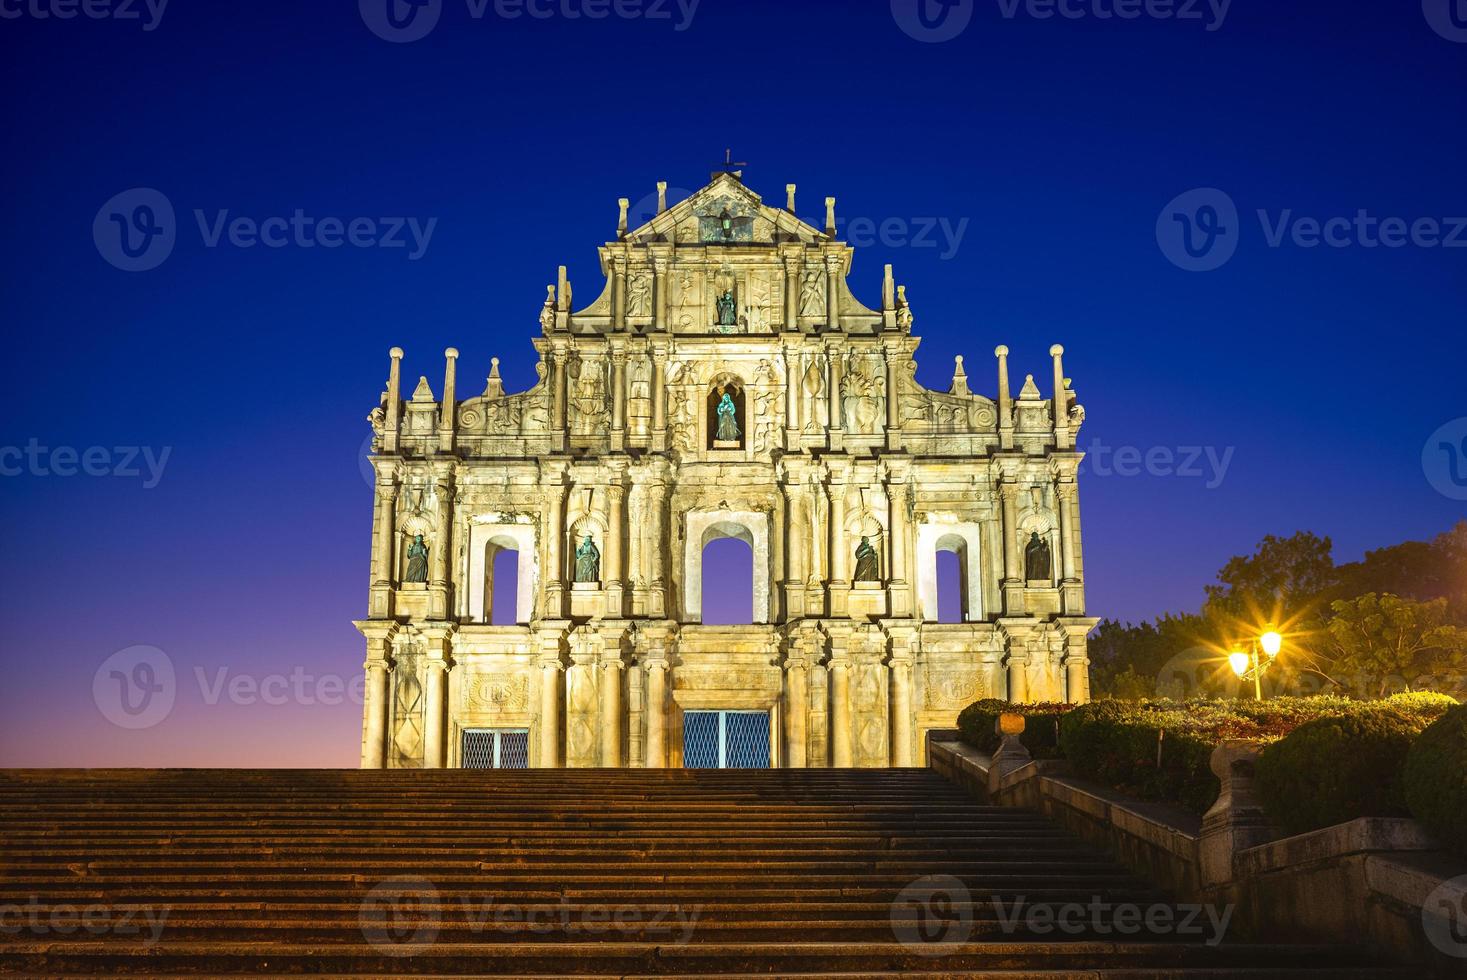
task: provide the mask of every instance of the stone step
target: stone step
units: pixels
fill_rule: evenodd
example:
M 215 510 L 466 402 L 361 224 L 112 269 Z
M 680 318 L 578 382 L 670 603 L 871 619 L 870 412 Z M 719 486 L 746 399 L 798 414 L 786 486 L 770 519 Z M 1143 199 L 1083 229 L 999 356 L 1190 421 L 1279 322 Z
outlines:
M 1224 945 L 1215 947 L 1195 943 L 1071 942 L 966 942 L 910 948 L 889 942 L 789 942 L 666 944 L 611 941 L 543 943 L 394 943 L 385 934 L 377 943 L 333 944 L 197 941 L 134 942 L 104 941 L 12 942 L 6 946 L 0 969 L 13 971 L 95 972 L 104 967 L 115 975 L 197 971 L 218 975 L 260 972 L 296 972 L 379 973 L 392 976 L 427 973 L 492 976 L 537 973 L 565 976 L 687 973 L 705 975 L 731 972 L 789 976 L 822 972 L 933 970 L 938 963 L 943 971 L 1062 970 L 1071 977 L 1099 970 L 1268 969 L 1274 977 L 1291 977 L 1290 971 L 1359 968 L 1363 964 L 1331 946 Z M 1365 976 L 1401 976 L 1380 971 Z

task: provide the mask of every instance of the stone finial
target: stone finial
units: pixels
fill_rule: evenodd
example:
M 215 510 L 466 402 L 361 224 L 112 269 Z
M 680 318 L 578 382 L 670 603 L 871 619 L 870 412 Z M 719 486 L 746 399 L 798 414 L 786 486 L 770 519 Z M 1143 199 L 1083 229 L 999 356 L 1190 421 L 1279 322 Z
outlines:
M 558 293 L 557 306 L 560 311 L 569 312 L 571 303 L 571 288 L 569 280 L 567 267 L 563 265 L 558 267 Z
M 1032 374 L 1028 374 L 1019 396 L 1020 400 L 1029 401 L 1037 401 L 1041 399 L 1039 389 Z
M 491 360 L 491 369 L 484 394 L 485 398 L 498 398 L 504 396 L 504 389 L 499 369 L 500 359 L 494 356 Z
M 1055 344 L 1049 349 L 1050 356 L 1058 358 L 1064 356 L 1065 350 L 1062 345 Z
M 796 211 L 796 196 L 797 184 L 791 183 L 786 185 L 786 191 L 787 197 L 786 210 L 792 213 Z
M 1008 357 L 1010 353 L 1010 349 L 1005 345 L 1000 345 L 995 348 L 994 354 L 997 358 L 1004 359 Z
M 1024 715 L 1014 712 L 1002 712 L 995 723 L 995 734 L 1000 737 L 1000 746 L 991 759 L 988 777 L 988 787 L 990 802 L 1000 788 L 1002 780 L 1007 776 L 1033 762 L 1030 752 L 1022 743 L 1021 736 L 1026 727 Z
M 418 403 L 430 403 L 436 401 L 429 382 L 426 376 L 421 376 L 412 396 L 412 401 Z
M 445 357 L 450 360 L 456 359 L 460 356 L 460 352 L 455 347 L 447 347 L 444 353 Z
M 885 264 L 884 269 L 882 295 L 882 307 L 884 311 L 896 309 L 895 286 L 892 264 Z
M 1203 817 L 1200 844 L 1201 882 L 1204 887 L 1215 887 L 1234 881 L 1234 861 L 1239 852 L 1274 840 L 1278 835 L 1268 821 L 1254 786 L 1254 769 L 1260 750 L 1260 744 L 1244 740 L 1230 739 L 1219 744 L 1210 758 L 1210 768 L 1220 781 L 1222 793 Z
M 395 361 L 400 361 L 404 356 L 404 352 L 402 348 L 394 346 L 390 349 L 389 354 L 390 358 Z
M 827 197 L 825 200 L 826 211 L 825 230 L 825 234 L 833 237 L 836 233 L 836 220 L 835 215 L 836 201 L 836 197 Z
M 657 214 L 661 214 L 667 210 L 667 199 L 666 194 L 668 185 L 666 181 L 660 181 L 656 183 L 657 191 Z
M 971 396 L 966 374 L 964 368 L 964 357 L 960 355 L 955 357 L 955 370 L 949 394 L 961 396 Z
M 620 198 L 618 201 L 619 212 L 618 225 L 618 236 L 623 238 L 626 234 L 628 229 L 628 217 L 630 202 L 628 198 Z

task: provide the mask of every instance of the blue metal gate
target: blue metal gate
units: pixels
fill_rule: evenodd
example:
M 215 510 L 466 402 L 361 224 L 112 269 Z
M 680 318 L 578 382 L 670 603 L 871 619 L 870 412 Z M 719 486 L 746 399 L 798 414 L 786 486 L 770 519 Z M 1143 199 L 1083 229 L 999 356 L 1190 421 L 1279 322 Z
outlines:
M 461 757 L 461 767 L 468 769 L 528 769 L 528 729 L 467 729 L 462 732 Z
M 766 769 L 771 768 L 770 731 L 770 715 L 762 711 L 689 711 L 684 714 L 684 767 L 694 769 L 733 768 Z

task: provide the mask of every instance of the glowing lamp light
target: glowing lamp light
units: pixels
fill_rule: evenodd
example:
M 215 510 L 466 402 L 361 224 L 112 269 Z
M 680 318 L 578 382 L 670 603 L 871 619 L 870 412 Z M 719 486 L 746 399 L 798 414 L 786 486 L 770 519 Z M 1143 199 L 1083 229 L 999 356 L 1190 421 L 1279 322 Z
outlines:
M 1261 645 L 1265 653 L 1271 658 L 1277 656 L 1281 649 L 1283 640 L 1281 635 L 1277 631 L 1270 629 L 1261 636 Z
M 1244 676 L 1250 668 L 1251 664 L 1251 660 L 1248 654 L 1241 652 L 1233 652 L 1228 655 L 1229 664 L 1233 672 L 1240 678 Z

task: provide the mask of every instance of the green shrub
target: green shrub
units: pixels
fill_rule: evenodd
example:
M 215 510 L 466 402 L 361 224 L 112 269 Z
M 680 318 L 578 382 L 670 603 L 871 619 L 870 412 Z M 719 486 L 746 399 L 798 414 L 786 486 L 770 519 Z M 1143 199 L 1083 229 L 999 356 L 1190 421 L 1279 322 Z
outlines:
M 1467 705 L 1450 710 L 1421 734 L 1408 754 L 1403 778 L 1407 803 L 1411 813 L 1445 844 L 1460 852 L 1467 853 Z
M 1062 756 L 1070 760 L 1079 774 L 1140 798 L 1176 802 L 1196 812 L 1203 812 L 1215 801 L 1220 788 L 1209 767 L 1211 753 L 1226 732 L 1247 724 L 1212 702 L 1183 703 L 1166 701 L 1143 702 L 1100 701 L 1076 709 L 1060 720 L 1060 748 Z
M 984 699 L 970 705 L 961 712 L 957 722 L 962 741 L 990 755 L 998 749 L 1001 740 L 995 733 L 995 726 L 1000 713 L 1011 712 L 1023 714 L 1026 724 L 1020 740 L 1036 759 L 1056 758 L 1058 754 L 1058 718 L 1073 709 L 1073 705 L 1046 703 L 1013 705 L 1000 699 Z
M 1393 704 L 1367 702 L 1351 714 L 1308 721 L 1279 741 L 1264 748 L 1257 767 L 1258 788 L 1270 817 L 1289 833 L 1298 834 L 1364 817 L 1404 816 L 1408 814 L 1402 776 L 1404 764 L 1412 743 L 1427 725 L 1425 718 Z
M 1448 695 L 1431 692 L 1407 692 L 1390 696 L 1385 703 L 1393 708 L 1406 711 L 1426 717 L 1437 718 L 1458 705 L 1456 699 Z

